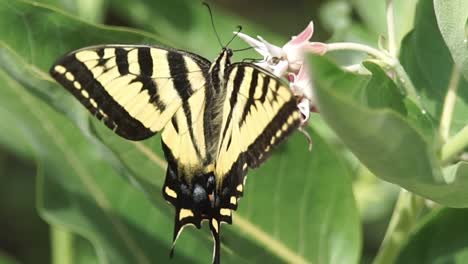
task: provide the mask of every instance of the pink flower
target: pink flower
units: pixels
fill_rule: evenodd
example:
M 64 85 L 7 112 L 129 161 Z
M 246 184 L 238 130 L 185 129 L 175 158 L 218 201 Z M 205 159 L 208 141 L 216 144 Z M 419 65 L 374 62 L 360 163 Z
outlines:
M 263 60 L 255 64 L 271 72 L 280 78 L 284 77 L 288 79 L 292 91 L 298 101 L 297 106 L 302 116 L 301 126 L 298 128 L 306 137 L 308 141 L 310 151 L 312 144 L 311 138 L 303 127 L 307 122 L 309 118 L 310 112 L 316 110 L 312 83 L 308 67 L 304 59 L 305 53 L 309 52 L 321 55 L 327 52 L 327 46 L 325 43 L 313 42 L 309 42 L 313 34 L 314 30 L 313 22 L 310 22 L 308 26 L 299 34 L 295 36 L 282 47 L 277 46 L 270 43 L 259 36 L 255 39 L 243 33 L 236 33 L 242 39 L 253 47 L 259 53 L 263 56 Z
M 290 73 L 288 75 L 288 79 L 290 82 L 290 87 L 293 93 L 298 99 L 299 103 L 298 102 L 298 107 L 302 115 L 302 124 L 306 123 L 309 117 L 310 111 L 315 111 L 315 99 L 313 94 L 312 83 L 307 65 L 304 63 L 299 70 L 298 74 Z
M 255 50 L 261 54 L 264 58 L 258 65 L 269 70 L 279 77 L 285 76 L 287 72 L 298 73 L 304 61 L 304 52 L 311 52 L 316 54 L 323 55 L 327 50 L 327 44 L 316 42 L 309 42 L 309 41 L 313 34 L 314 28 L 312 20 L 307 27 L 302 32 L 296 36 L 293 36 L 289 42 L 288 42 L 282 47 L 277 46 L 270 43 L 259 36 L 257 36 L 258 40 L 242 33 L 238 33 L 239 37 L 255 48 Z
M 310 77 L 310 72 L 306 63 L 304 63 L 300 68 L 298 73 L 296 74 L 292 73 L 288 73 L 288 79 L 290 82 L 290 87 L 293 92 L 296 96 L 308 98 L 311 102 L 315 103 L 312 89 L 312 81 Z

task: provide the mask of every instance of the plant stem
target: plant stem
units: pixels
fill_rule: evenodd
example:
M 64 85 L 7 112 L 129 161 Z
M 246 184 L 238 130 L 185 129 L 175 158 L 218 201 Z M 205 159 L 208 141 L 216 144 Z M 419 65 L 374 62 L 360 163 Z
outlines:
M 397 201 L 388 227 L 381 246 L 377 255 L 372 264 L 387 264 L 394 263 L 396 258 L 407 239 L 411 230 L 417 222 L 418 217 L 425 204 L 424 199 L 409 192 L 403 189 L 400 192 L 400 193 Z
M 395 72 L 398 77 L 401 84 L 403 86 L 408 97 L 412 99 L 417 106 L 421 109 L 424 110 L 424 109 L 417 91 L 410 78 L 407 74 L 405 70 L 402 65 L 398 63 L 399 64 L 396 64 L 394 68 Z
M 396 57 L 397 55 L 396 41 L 395 32 L 394 13 L 394 9 L 393 0 L 386 0 L 386 16 L 387 26 L 388 44 L 388 48 L 389 52 L 392 57 Z
M 457 67 L 454 65 L 452 72 L 451 78 L 449 84 L 447 93 L 444 101 L 442 114 L 441 118 L 439 131 L 443 141 L 445 142 L 448 140 L 450 132 L 450 127 L 452 120 L 457 94 L 460 78 L 460 73 Z
M 368 54 L 384 62 L 387 62 L 392 59 L 392 58 L 383 52 L 370 46 L 358 43 L 348 42 L 336 42 L 334 43 L 328 43 L 327 46 L 327 52 L 333 51 L 346 50 L 350 50 L 363 52 Z
M 52 258 L 52 264 L 61 264 L 65 263 L 69 264 L 73 264 L 73 234 L 67 230 L 61 227 L 55 226 L 51 226 Z
M 407 191 L 402 189 L 400 193 L 387 229 L 381 246 L 377 255 L 372 264 L 386 264 L 394 263 L 415 224 L 417 223 L 418 217 L 425 205 L 424 199 Z M 396 63 L 393 68 L 397 76 L 409 97 L 413 99 L 416 104 L 422 109 L 423 108 L 416 90 L 411 80 L 402 66 L 397 59 L 397 50 L 395 33 L 394 10 L 394 0 L 386 0 L 386 12 L 388 43 L 388 50 L 391 58 L 395 58 Z M 448 122 L 450 124 L 453 111 L 453 105 L 449 115 Z
M 327 44 L 327 52 L 334 51 L 347 50 L 358 51 L 366 53 L 372 56 L 377 59 L 390 68 L 393 69 L 404 90 L 408 97 L 412 99 L 419 108 L 424 109 L 421 102 L 417 92 L 411 80 L 402 66 L 398 60 L 390 55 L 384 52 L 369 46 L 363 44 L 347 42 L 336 42 Z
M 467 125 L 460 130 L 456 135 L 451 138 L 442 146 L 441 153 L 441 160 L 443 164 L 446 164 L 451 161 L 454 157 L 465 149 L 468 145 L 468 125 Z

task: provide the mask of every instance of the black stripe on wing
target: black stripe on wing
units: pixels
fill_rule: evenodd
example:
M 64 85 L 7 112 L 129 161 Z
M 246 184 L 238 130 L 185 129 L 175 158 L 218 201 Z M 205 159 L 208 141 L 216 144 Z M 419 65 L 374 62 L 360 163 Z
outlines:
M 149 47 L 138 48 L 138 61 L 140 69 L 140 74 L 143 76 L 152 76 L 153 74 L 153 60 L 151 56 L 151 52 Z
M 219 151 L 215 170 L 222 181 L 220 192 L 227 195 L 221 198 L 222 206 L 228 206 L 232 209 L 237 209 L 237 199 L 242 196 L 244 189 L 244 180 L 249 168 L 256 168 L 270 156 L 273 149 L 300 126 L 300 114 L 295 98 L 287 85 L 270 73 L 252 64 L 236 63 L 230 69 L 227 98 L 224 104 L 224 111 L 228 111 L 223 120 L 223 130 L 221 135 Z
M 300 116 L 297 106 L 297 102 L 294 100 L 286 103 L 276 115 L 274 118 L 257 138 L 254 143 L 251 144 L 245 153 L 247 162 L 250 168 L 254 168 L 258 167 L 262 163 L 271 155 L 271 152 L 275 146 L 279 144 L 301 125 Z M 288 118 L 294 116 L 293 120 Z
M 297 100 L 293 95 L 288 85 L 280 79 L 269 72 L 255 65 L 249 64 L 238 64 L 238 67 L 243 67 L 251 69 L 251 78 L 249 90 L 241 119 L 238 126 L 243 130 L 244 123 L 246 116 L 250 114 L 251 109 L 268 105 L 275 111 L 275 105 L 280 105 L 280 107 L 272 117 L 271 113 L 265 112 L 271 119 L 264 128 L 261 134 L 256 137 L 255 141 L 250 144 L 245 154 L 247 155 L 246 160 L 248 166 L 253 168 L 257 167 L 268 158 L 273 148 L 279 144 L 296 129 L 300 126 L 300 112 L 297 105 Z M 260 97 L 254 100 L 255 91 L 260 89 Z M 261 88 L 258 84 L 260 78 L 263 80 Z M 284 98 L 285 94 L 287 94 L 287 98 Z
M 142 140 L 154 135 L 154 132 L 145 127 L 142 123 L 134 118 L 119 104 L 109 95 L 101 84 L 94 78 L 92 73 L 85 64 L 79 61 L 73 56 L 65 56 L 56 62 L 50 70 L 51 76 L 55 79 L 70 92 L 94 115 L 101 120 L 111 129 L 124 138 L 131 140 Z M 62 74 L 57 70 L 57 66 L 66 68 L 66 72 Z M 121 65 L 117 64 L 120 72 Z M 68 76 L 73 76 L 73 80 Z
M 188 100 L 193 93 L 193 90 L 190 83 L 188 79 L 188 70 L 185 61 L 183 57 L 180 53 L 174 52 L 169 52 L 167 55 L 171 76 L 178 75 L 178 77 L 173 79 L 174 87 L 182 100 L 182 105 L 187 123 L 192 144 L 198 156 L 201 157 L 200 149 L 196 142 L 193 130 L 192 117 L 190 106 Z
M 243 111 L 242 112 L 241 118 L 239 122 L 239 126 L 244 122 L 249 112 L 249 110 L 254 104 L 255 103 L 254 98 L 255 91 L 257 88 L 259 71 L 257 69 L 253 69 L 252 75 L 252 79 L 250 84 L 249 93 L 246 104 Z M 264 78 L 268 80 L 267 84 L 269 81 L 269 77 Z M 265 90 L 265 94 L 266 96 L 266 92 Z
M 234 88 L 230 98 L 229 99 L 230 107 L 230 111 L 227 117 L 227 121 L 224 123 L 229 124 L 232 120 L 233 113 L 236 103 L 237 103 L 237 99 L 239 95 L 239 90 L 241 85 L 244 78 L 244 69 L 243 67 L 239 67 L 236 73 L 236 75 L 233 81 L 233 84 Z M 223 140 L 226 136 L 227 131 L 230 125 L 226 125 L 222 133 L 221 137 Z
M 270 156 L 274 147 L 280 143 L 299 127 L 300 123 L 300 119 L 295 119 L 291 123 L 287 123 L 288 118 L 297 111 L 297 105 L 293 100 L 284 105 L 274 118 L 269 123 L 263 131 L 257 138 L 248 148 L 245 152 L 240 153 L 236 161 L 232 164 L 231 168 L 223 177 L 222 189 L 221 193 L 226 195 L 221 197 L 222 205 L 232 209 L 237 209 L 237 199 L 243 196 L 245 178 L 249 167 L 252 168 L 256 168 Z M 236 202 L 233 204 L 232 194 L 234 194 L 236 198 Z M 277 132 L 281 130 L 281 134 Z M 284 126 L 285 123 L 289 125 Z
M 140 140 L 148 138 L 161 129 L 177 110 L 175 106 L 180 105 L 187 100 L 193 92 L 189 79 L 191 74 L 185 65 L 185 58 L 198 66 L 192 66 L 193 74 L 207 74 L 210 64 L 206 59 L 194 54 L 173 49 L 148 46 L 118 45 L 106 45 L 89 47 L 72 52 L 57 61 L 50 70 L 50 74 L 62 85 L 68 90 L 94 115 L 101 120 L 111 129 L 124 138 L 132 140 Z M 180 98 L 171 97 L 171 87 L 165 85 L 164 79 L 174 83 Z M 168 59 L 172 59 L 171 71 L 163 70 L 168 67 Z M 170 112 L 165 111 L 171 105 Z M 164 119 L 157 120 L 162 115 Z
M 115 56 L 116 64 L 121 75 L 125 75 L 129 74 L 128 54 L 128 51 L 121 47 L 119 47 L 115 49 Z

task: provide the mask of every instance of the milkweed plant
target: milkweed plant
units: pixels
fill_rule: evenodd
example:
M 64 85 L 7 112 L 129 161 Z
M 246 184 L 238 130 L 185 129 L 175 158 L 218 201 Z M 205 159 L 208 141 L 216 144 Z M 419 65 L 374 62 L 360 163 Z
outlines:
M 394 0 L 385 0 L 387 33 L 379 39 L 379 48 L 353 42 L 309 42 L 314 30 L 313 21 L 303 31 L 281 47 L 271 44 L 260 36 L 256 39 L 239 32 L 239 37 L 251 45 L 264 59 L 256 64 L 271 71 L 276 75 L 286 78 L 293 92 L 298 98 L 298 105 L 303 115 L 303 124 L 308 121 L 310 111 L 322 113 L 324 118 L 361 162 L 377 176 L 401 187 L 400 194 L 380 249 L 373 263 L 433 263 L 443 259 L 461 263 L 466 261 L 451 245 L 445 246 L 453 250 L 440 255 L 430 251 L 434 248 L 421 249 L 419 253 L 410 252 L 425 240 L 440 240 L 437 233 L 429 233 L 436 229 L 439 221 L 462 221 L 458 219 L 447 220 L 452 211 L 443 207 L 466 207 L 466 182 L 468 175 L 462 172 L 467 164 L 465 150 L 468 145 L 468 113 L 456 105 L 462 97 L 460 89 L 466 88 L 468 73 L 468 4 L 457 1 L 419 1 L 413 29 L 405 37 L 401 43 L 397 43 L 395 28 Z M 316 89 L 313 85 L 314 68 L 323 73 L 324 64 L 311 60 L 313 67 L 309 66 L 308 54 L 323 56 L 329 52 L 345 51 L 367 54 L 363 61 L 356 64 L 338 66 L 348 75 L 369 76 L 370 81 L 366 89 L 380 89 L 389 83 L 396 89 L 405 106 L 398 110 L 389 97 L 380 102 L 371 101 L 383 99 L 368 97 L 364 103 L 361 98 L 347 99 L 351 95 L 339 90 L 337 80 L 319 80 Z M 402 161 L 408 156 L 390 157 L 400 151 L 409 153 L 412 164 Z M 437 90 L 440 101 L 428 97 Z M 423 23 L 430 23 L 432 32 L 426 37 L 429 26 Z M 426 119 L 428 124 L 421 126 L 420 119 Z M 445 79 L 444 86 L 440 86 L 439 79 Z M 365 127 L 372 131 L 362 131 L 360 126 Z M 441 58 L 440 53 L 446 53 L 447 57 Z M 343 84 L 343 89 L 354 89 Z M 373 108 L 380 111 L 367 112 Z M 400 125 L 392 126 L 393 121 Z M 388 110 L 396 110 L 397 114 Z
M 308 139 L 310 152 L 302 136 L 291 136 L 259 170 L 250 171 L 245 193 L 233 218 L 233 223 L 222 236 L 223 263 L 256 263 L 260 260 L 270 263 L 468 263 L 468 153 L 468 0 L 383 0 L 379 1 L 355 1 L 351 4 L 360 17 L 358 23 L 334 33 L 328 41 L 316 41 L 313 28 L 334 20 L 325 8 L 319 17 L 308 23 L 290 23 L 304 29 L 285 43 L 273 34 L 268 35 L 246 22 L 243 32 L 234 32 L 238 41 L 232 45 L 248 44 L 261 58 L 253 62 L 289 83 L 302 115 L 301 131 Z M 99 44 L 165 44 L 199 53 L 210 53 L 216 46 L 208 43 L 204 34 L 210 30 L 205 9 L 187 1 L 107 1 L 112 10 L 143 30 L 100 25 L 106 6 L 97 0 L 92 13 L 79 3 L 76 8 L 64 4 L 17 0 L 12 1 L 0 0 L 0 92 L 0 145 L 17 156 L 36 161 L 37 211 L 51 228 L 52 263 L 72 263 L 87 260 L 97 263 L 207 263 L 212 251 L 209 233 L 185 232 L 179 240 L 177 255 L 170 259 L 173 212 L 161 197 L 166 165 L 157 138 L 142 142 L 129 142 L 118 138 L 96 121 L 91 121 L 85 111 L 47 75 L 47 69 L 60 54 L 83 47 Z M 382 209 L 389 190 L 361 188 L 362 174 L 371 175 L 372 182 L 390 183 L 399 193 L 378 250 L 369 254 L 366 238 L 375 230 L 362 223 L 366 209 L 363 199 L 377 201 L 375 207 Z M 356 24 L 360 28 L 383 28 L 383 33 L 370 39 L 355 41 Z M 215 20 L 218 27 L 231 31 L 235 20 L 229 16 L 218 15 Z M 332 6 L 348 5 L 341 1 L 327 1 Z M 0 263 L 4 254 L 0 247 Z M 380 5 L 384 10 L 373 10 Z

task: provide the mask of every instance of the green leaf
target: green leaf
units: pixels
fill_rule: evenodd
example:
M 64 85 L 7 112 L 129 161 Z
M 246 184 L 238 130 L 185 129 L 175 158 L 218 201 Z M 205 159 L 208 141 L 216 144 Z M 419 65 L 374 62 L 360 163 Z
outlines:
M 87 24 L 68 15 L 41 5 L 17 1 L 0 5 L 0 13 L 10 25 L 16 25 L 27 34 L 5 34 L 0 49 L 0 66 L 6 73 L 1 76 L 8 84 L 0 97 L 0 114 L 7 115 L 34 150 L 39 161 L 39 173 L 41 177 L 39 211 L 50 224 L 64 226 L 90 240 L 95 247 L 100 261 L 110 263 L 125 263 L 167 261 L 173 228 L 173 209 L 162 199 L 161 190 L 165 167 L 158 136 L 144 142 L 135 143 L 121 139 L 96 121 L 90 127 L 87 121 L 89 115 L 60 87 L 49 78 L 46 72 L 53 61 L 66 51 L 97 43 L 153 43 L 164 40 L 138 31 Z M 291 262 L 298 263 L 310 262 L 333 263 L 344 258 L 349 263 L 358 263 L 361 246 L 359 218 L 351 189 L 351 177 L 340 159 L 313 130 L 314 152 L 308 152 L 306 140 L 298 135 L 282 146 L 266 165 L 250 174 L 244 197 L 240 202 L 239 212 L 234 215 L 233 226 L 223 226 L 222 236 L 223 262 L 230 263 L 265 261 L 269 263 Z M 180 237 L 176 249 L 176 262 L 205 263 L 211 259 L 212 241 L 205 225 L 202 232 L 189 227 Z M 9 32 L 6 24 L 0 24 L 0 33 Z
M 40 3 L 45 4 L 56 7 L 78 16 L 86 21 L 93 22 L 102 22 L 104 18 L 105 12 L 104 8 L 106 4 L 106 0 L 83 0 L 79 1 L 59 0 L 41 0 Z
M 47 73 L 49 68 L 55 61 L 58 57 L 70 51 L 87 46 L 113 42 L 117 41 L 122 44 L 149 43 L 159 44 L 160 40 L 153 35 L 135 30 L 119 28 L 112 28 L 105 26 L 95 25 L 84 22 L 62 11 L 37 3 L 31 4 L 27 2 L 19 1 L 15 1 L 9 2 L 0 2 L 0 12 L 2 19 L 0 22 L 0 32 L 2 36 L 1 40 L 11 47 L 22 57 L 29 63 Z M 15 30 L 10 30 L 14 24 Z M 109 32 L 109 34 L 103 34 L 103 32 Z M 18 32 L 24 32 L 19 35 Z
M 454 69 L 454 61 L 448 47 L 453 48 L 456 41 L 455 34 L 459 41 L 461 33 L 457 25 L 456 33 L 448 30 L 450 30 L 448 25 L 456 19 L 460 24 L 460 16 L 458 8 L 463 9 L 463 5 L 456 8 L 450 4 L 454 17 L 453 19 L 445 18 L 448 20 L 447 24 L 441 25 L 440 28 L 444 33 L 442 34 L 437 24 L 436 13 L 434 9 L 433 1 L 421 1 L 418 5 L 415 20 L 415 26 L 413 31 L 403 41 L 401 57 L 402 63 L 420 94 L 425 106 L 425 108 L 436 122 L 440 122 L 444 99 L 450 85 L 458 85 L 457 90 L 457 95 L 450 132 L 451 136 L 456 133 L 467 124 L 468 117 L 466 113 L 468 112 L 468 83 L 464 78 L 460 78 L 457 73 L 457 69 Z M 468 177 L 468 173 L 465 162 L 460 162 L 443 171 L 446 182 L 452 186 L 454 198 L 461 200 L 465 199 L 463 193 L 455 194 L 462 191 L 466 186 L 465 182 Z M 435 1 L 440 17 L 442 17 L 442 10 L 446 9 Z M 447 45 L 444 41 L 443 34 L 447 40 Z M 446 13 L 445 16 L 451 16 Z M 460 204 L 457 206 L 465 206 Z M 448 36 L 451 36 L 449 41 Z
M 443 39 L 439 29 L 434 11 L 433 1 L 420 1 L 418 5 L 417 10 L 414 29 L 403 41 L 400 59 L 402 64 L 409 75 L 413 83 L 418 91 L 424 105 L 425 109 L 438 124 L 440 121 L 444 100 L 450 85 L 454 83 L 454 78 L 458 78 L 454 75 L 453 62 L 452 57 Z M 467 124 L 468 117 L 468 84 L 463 78 L 458 82 L 457 97 L 450 134 L 453 135 Z
M 17 126 L 20 134 L 32 147 L 38 163 L 39 184 L 38 205 L 42 217 L 52 224 L 68 228 L 90 239 L 95 247 L 102 263 L 151 263 L 151 259 L 167 259 L 170 245 L 170 234 L 159 226 L 172 226 L 172 218 L 168 214 L 153 207 L 144 194 L 128 184 L 124 179 L 120 178 L 95 150 L 95 146 L 83 136 L 76 132 L 76 128 L 70 122 L 30 95 L 21 87 L 2 73 L 1 80 L 5 85 L 0 90 L 2 100 L 0 113 L 6 113 L 23 126 Z M 202 237 L 207 243 L 199 243 L 197 236 L 187 234 L 186 241 L 191 247 L 180 247 L 176 260 L 184 263 L 189 259 L 194 260 L 194 255 L 201 263 L 206 259 L 202 256 L 211 255 L 210 238 Z M 8 111 L 10 105 L 21 106 L 20 111 Z
M 74 236 L 73 240 L 74 252 L 74 262 L 78 264 L 100 264 L 99 259 L 93 246 L 88 240 L 81 236 Z
M 315 58 L 311 61 L 317 81 L 316 93 L 320 111 L 325 120 L 362 163 L 381 179 L 397 184 L 410 191 L 445 205 L 457 207 L 463 207 L 468 206 L 468 195 L 466 191 L 468 187 L 468 173 L 461 166 L 453 178 L 448 172 L 444 175 L 437 159 L 434 141 L 435 136 L 431 134 L 431 120 L 419 109 L 402 97 L 397 95 L 397 88 L 379 67 L 366 64 L 369 70 L 373 73 L 372 77 L 359 76 L 344 72 L 334 65 L 322 58 Z
M 468 11 L 468 2 L 463 0 L 454 0 L 450 1 L 434 0 L 434 7 L 437 18 L 437 23 L 443 38 L 451 53 L 453 59 L 460 69 L 467 80 L 468 78 L 468 33 L 467 29 Z
M 396 263 L 460 263 L 467 263 L 468 259 L 468 230 L 466 224 L 468 220 L 468 209 L 442 209 L 429 215 L 422 221 L 400 253 Z
M 313 132 L 311 136 L 313 140 L 313 149 L 311 153 L 307 151 L 305 140 L 302 135 L 293 136 L 288 142 L 284 149 L 257 171 L 250 173 L 246 193 L 246 198 L 238 212 L 254 223 L 260 225 L 269 233 L 294 248 L 310 262 L 315 263 L 338 263 L 341 259 L 349 263 L 358 263 L 361 245 L 361 237 L 358 216 L 353 196 L 350 188 L 351 180 L 347 169 L 341 160 L 321 138 L 317 133 Z M 276 195 L 270 199 L 272 190 Z

